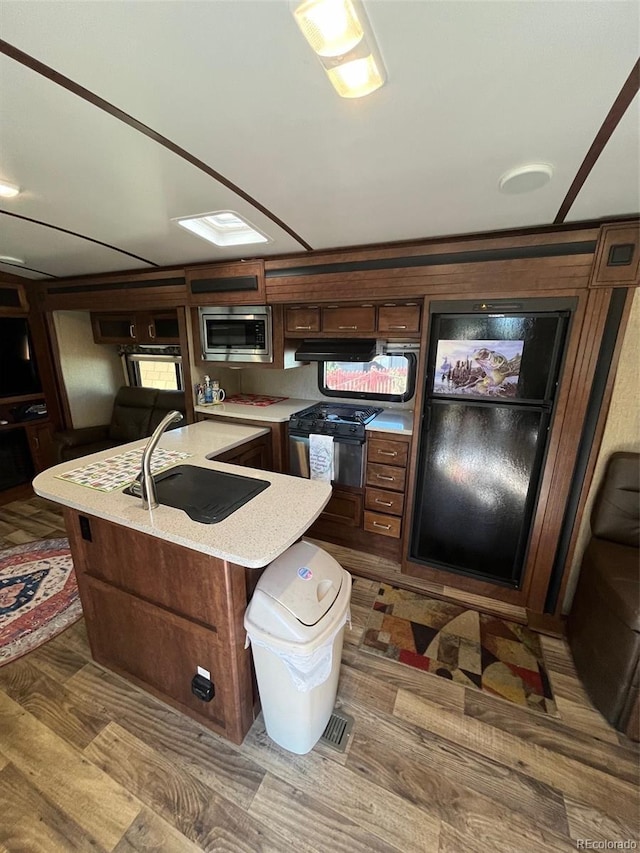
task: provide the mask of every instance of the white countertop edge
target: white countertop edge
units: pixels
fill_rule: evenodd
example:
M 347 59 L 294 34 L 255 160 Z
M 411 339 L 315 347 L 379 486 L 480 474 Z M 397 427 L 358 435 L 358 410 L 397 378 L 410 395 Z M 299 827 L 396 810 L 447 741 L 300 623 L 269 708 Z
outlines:
M 302 536 L 319 516 L 331 497 L 330 483 L 309 480 L 207 459 L 207 451 L 220 454 L 269 432 L 268 428 L 254 428 L 233 424 L 220 425 L 205 421 L 165 433 L 159 446 L 194 454 L 175 464 L 191 464 L 268 481 L 271 485 L 221 522 L 210 525 L 193 521 L 181 510 L 161 505 L 152 511 L 143 509 L 140 500 L 123 494 L 122 489 L 104 492 L 59 479 L 58 474 L 144 446 L 147 440 L 134 442 L 57 465 L 37 475 L 33 482 L 34 491 L 41 497 L 71 508 L 205 554 L 250 568 L 260 568 L 268 564 Z M 216 435 L 219 440 L 214 448 Z

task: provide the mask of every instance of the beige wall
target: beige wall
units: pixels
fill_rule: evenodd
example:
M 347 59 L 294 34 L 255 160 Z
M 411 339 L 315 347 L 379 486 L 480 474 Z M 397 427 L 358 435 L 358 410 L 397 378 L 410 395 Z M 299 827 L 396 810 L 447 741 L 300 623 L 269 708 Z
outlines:
M 60 364 L 71 411 L 73 427 L 78 428 L 106 423 L 110 421 L 115 394 L 120 386 L 125 384 L 122 366 L 114 346 L 94 344 L 89 312 L 57 311 L 53 315 L 60 356 Z
M 592 482 L 581 525 L 576 549 L 573 560 L 562 612 L 569 613 L 579 573 L 579 568 L 583 553 L 591 533 L 589 519 L 594 498 L 601 480 L 606 463 L 611 454 L 617 451 L 640 451 L 640 300 L 636 291 L 619 361 L 610 408 Z

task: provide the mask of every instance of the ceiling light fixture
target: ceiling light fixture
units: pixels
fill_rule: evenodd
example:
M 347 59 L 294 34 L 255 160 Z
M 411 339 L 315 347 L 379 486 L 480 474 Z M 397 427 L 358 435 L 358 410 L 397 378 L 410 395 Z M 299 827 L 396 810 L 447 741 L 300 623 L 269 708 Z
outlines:
M 542 187 L 548 183 L 553 175 L 553 167 L 548 164 L 536 163 L 538 164 L 529 164 L 511 169 L 502 176 L 499 181 L 499 191 L 509 194 L 518 194 L 533 191 Z
M 225 210 L 196 216 L 175 218 L 170 220 L 200 237 L 218 246 L 235 246 L 271 242 L 270 238 L 261 232 L 233 211 Z
M 385 69 L 374 37 L 364 9 L 359 0 L 306 0 L 300 4 L 293 4 L 293 15 L 300 29 L 322 64 L 332 84 L 340 96 L 346 98 L 358 98 L 369 94 L 381 87 L 386 81 Z
M 9 183 L 5 181 L 0 181 L 0 197 L 7 198 L 12 198 L 16 196 L 20 193 L 20 187 L 16 185 Z

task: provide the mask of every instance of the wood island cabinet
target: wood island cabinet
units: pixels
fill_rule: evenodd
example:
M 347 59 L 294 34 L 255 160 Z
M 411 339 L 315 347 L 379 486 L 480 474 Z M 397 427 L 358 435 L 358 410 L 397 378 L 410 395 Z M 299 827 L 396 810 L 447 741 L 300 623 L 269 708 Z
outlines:
M 71 509 L 65 509 L 65 518 L 93 659 L 234 742 L 241 743 L 255 718 L 256 701 L 252 680 L 250 650 L 244 648 L 243 616 L 247 605 L 247 573 L 257 572 L 232 563 Z M 191 689 L 198 666 L 210 673 L 215 693 L 209 702 L 197 697 Z

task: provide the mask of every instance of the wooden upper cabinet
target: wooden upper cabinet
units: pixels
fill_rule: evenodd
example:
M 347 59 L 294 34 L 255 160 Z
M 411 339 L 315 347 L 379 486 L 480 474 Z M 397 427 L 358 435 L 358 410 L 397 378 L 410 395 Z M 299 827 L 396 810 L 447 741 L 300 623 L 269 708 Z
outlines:
M 415 338 L 419 335 L 422 305 L 420 301 L 377 304 L 365 303 L 356 305 L 352 303 L 292 305 L 285 307 L 285 334 L 295 337 L 322 336 L 346 337 L 354 335 L 365 336 L 380 333 L 392 338 L 409 336 Z
M 392 333 L 419 332 L 420 326 L 421 307 L 418 303 L 408 304 L 387 304 L 383 305 L 378 308 L 378 331 L 383 332 Z
M 640 228 L 637 224 L 633 225 L 606 225 L 602 229 L 595 259 L 591 286 L 630 286 L 639 284 L 640 258 Z
M 364 306 L 328 306 L 322 308 L 322 331 L 339 333 L 360 332 L 376 332 L 376 309 L 374 305 Z
M 307 307 L 292 307 L 286 309 L 285 330 L 288 332 L 319 332 L 321 328 L 320 306 L 309 306 Z
M 107 344 L 155 344 L 178 345 L 180 341 L 178 317 L 177 312 L 172 310 L 152 312 L 100 313 L 92 313 L 91 317 L 94 339 L 96 343 Z
M 13 284 L 0 282 L 0 316 L 23 315 L 29 312 L 29 307 L 24 287 L 19 284 Z
M 264 272 L 264 261 L 240 261 L 232 263 L 213 265 L 209 267 L 190 267 L 185 270 L 188 295 L 191 305 L 209 305 L 213 306 L 231 304 L 261 305 L 266 303 Z

